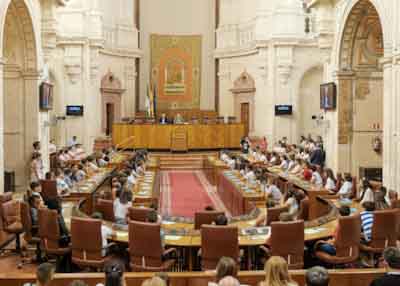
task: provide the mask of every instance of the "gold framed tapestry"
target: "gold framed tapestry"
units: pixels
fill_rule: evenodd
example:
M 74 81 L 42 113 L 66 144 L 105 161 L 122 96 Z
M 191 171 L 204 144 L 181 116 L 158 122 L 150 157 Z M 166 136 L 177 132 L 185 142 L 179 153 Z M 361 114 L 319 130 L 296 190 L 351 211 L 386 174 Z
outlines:
M 152 34 L 150 38 L 151 56 L 151 82 L 157 84 L 157 109 L 161 110 L 180 109 L 200 109 L 201 79 L 201 64 L 202 36 L 198 35 L 177 36 Z

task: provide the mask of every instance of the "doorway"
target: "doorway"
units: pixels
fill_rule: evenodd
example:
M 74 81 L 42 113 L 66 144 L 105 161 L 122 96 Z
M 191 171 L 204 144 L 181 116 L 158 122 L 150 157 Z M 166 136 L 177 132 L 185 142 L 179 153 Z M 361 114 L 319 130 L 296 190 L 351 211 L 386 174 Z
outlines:
M 244 126 L 245 130 L 245 135 L 248 136 L 249 132 L 249 120 L 250 116 L 249 103 L 247 102 L 245 103 L 241 103 L 241 122 Z
M 112 103 L 107 103 L 106 106 L 106 135 L 108 136 L 112 135 L 112 128 L 114 121 L 114 104 Z

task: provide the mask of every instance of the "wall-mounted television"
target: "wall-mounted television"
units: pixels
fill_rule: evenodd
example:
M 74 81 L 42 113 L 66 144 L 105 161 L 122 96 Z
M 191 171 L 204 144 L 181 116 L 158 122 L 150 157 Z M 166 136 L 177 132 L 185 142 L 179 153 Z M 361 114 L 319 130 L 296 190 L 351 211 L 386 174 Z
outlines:
M 53 108 L 53 85 L 49 83 L 44 82 L 40 84 L 39 91 L 39 107 L 41 111 L 45 111 L 50 110 Z
M 334 110 L 336 109 L 337 101 L 337 97 L 336 84 L 332 82 L 333 83 L 326 83 L 321 85 L 320 88 L 320 108 L 326 110 Z
M 292 115 L 293 110 L 292 105 L 275 105 L 275 116 L 288 115 Z
M 84 112 L 84 107 L 81 105 L 70 105 L 66 107 L 66 115 L 69 116 L 83 116 Z

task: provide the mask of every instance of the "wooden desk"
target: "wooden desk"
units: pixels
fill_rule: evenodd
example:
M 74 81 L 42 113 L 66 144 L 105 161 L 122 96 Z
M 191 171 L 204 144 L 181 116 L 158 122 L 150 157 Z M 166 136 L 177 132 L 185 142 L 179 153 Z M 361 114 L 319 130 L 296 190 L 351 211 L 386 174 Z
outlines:
M 176 129 L 181 129 L 186 132 L 187 146 L 189 150 L 202 150 L 213 149 L 236 148 L 240 148 L 240 141 L 244 134 L 244 124 L 194 124 L 172 125 L 148 124 L 126 124 L 118 123 L 113 125 L 113 144 L 117 145 L 121 148 L 129 148 L 134 149 L 143 148 L 157 150 L 171 150 L 172 144 L 171 138 Z M 135 140 L 127 140 L 127 138 L 134 136 Z
M 260 201 L 265 201 L 265 195 L 261 191 L 258 186 L 245 191 L 244 186 L 245 185 L 241 186 L 233 181 L 233 178 L 227 177 L 230 175 L 235 176 L 239 181 L 240 179 L 240 184 L 245 184 L 244 180 L 241 179 L 241 175 L 236 171 L 226 171 L 221 173 L 219 177 L 219 181 L 217 191 L 219 196 L 227 208 L 230 212 L 232 216 L 239 216 L 247 214 L 251 212 L 251 210 L 255 208 L 255 202 Z

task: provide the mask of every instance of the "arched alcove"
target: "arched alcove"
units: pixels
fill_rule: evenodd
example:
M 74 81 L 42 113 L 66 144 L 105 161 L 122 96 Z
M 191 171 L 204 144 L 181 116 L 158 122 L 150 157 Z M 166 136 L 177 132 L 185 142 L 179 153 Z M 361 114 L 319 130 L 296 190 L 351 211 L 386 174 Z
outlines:
M 234 97 L 234 107 L 235 117 L 241 121 L 245 126 L 246 135 L 250 133 L 254 130 L 254 117 L 255 111 L 254 97 L 256 91 L 255 82 L 252 76 L 244 70 L 240 75 L 234 82 L 233 89 L 232 87 L 231 91 Z
M 338 142 L 340 146 L 339 159 L 339 171 L 349 171 L 354 175 L 360 175 L 360 168 L 382 168 L 382 153 L 375 151 L 373 145 L 376 140 L 382 140 L 383 136 L 383 72 L 380 61 L 384 53 L 384 44 L 381 20 L 375 7 L 370 0 L 360 0 L 353 6 L 344 26 L 339 53 L 338 90 Z
M 3 71 L 3 88 L 0 92 L 4 111 L 2 115 L 4 119 L 4 143 L 2 148 L 4 148 L 4 167 L 6 171 L 14 171 L 16 176 L 16 186 L 24 189 L 29 181 L 29 169 L 28 165 L 32 150 L 32 143 L 39 139 L 40 132 L 39 115 L 39 76 L 37 64 L 37 50 L 34 29 L 29 9 L 24 0 L 12 0 L 7 7 L 4 24 L 2 28 L 2 36 L 4 64 Z
M 102 109 L 102 128 L 103 132 L 107 135 L 111 135 L 112 131 L 112 124 L 121 120 L 121 97 L 125 90 L 122 87 L 121 81 L 111 72 L 109 72 L 102 78 L 101 83 Z

